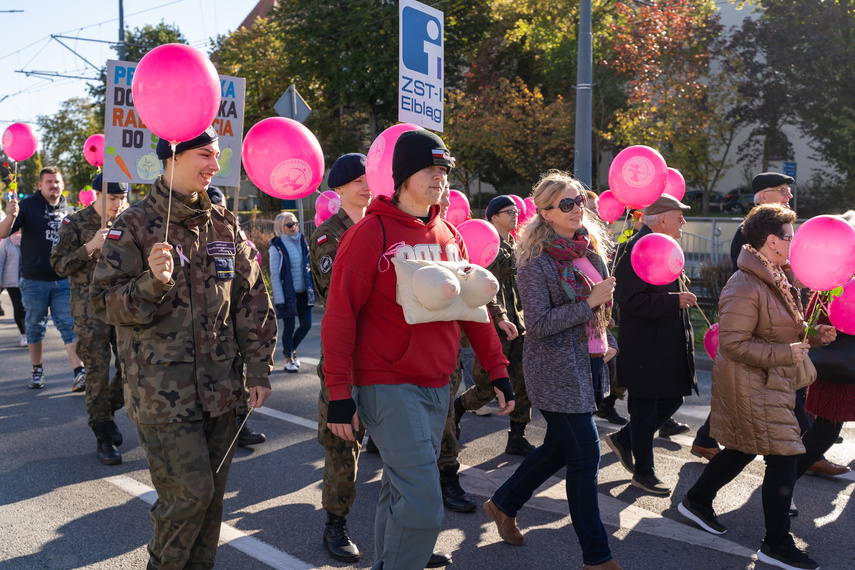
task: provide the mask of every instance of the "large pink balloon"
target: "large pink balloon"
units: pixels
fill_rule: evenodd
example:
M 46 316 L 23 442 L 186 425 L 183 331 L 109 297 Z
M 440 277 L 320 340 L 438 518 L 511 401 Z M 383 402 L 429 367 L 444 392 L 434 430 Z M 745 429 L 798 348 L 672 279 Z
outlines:
M 450 197 L 449 195 L 450 204 L 445 219 L 454 225 L 457 226 L 464 222 L 469 218 L 470 212 L 470 205 L 467 197 L 461 192 L 457 190 L 450 190 Z
M 164 44 L 153 49 L 144 56 L 135 69 L 132 84 L 132 91 L 134 107 L 145 125 L 156 135 L 166 140 L 178 142 L 189 141 L 210 127 L 218 112 L 221 99 L 221 90 L 219 77 L 214 66 L 202 52 L 190 46 L 181 44 Z
M 464 222 L 457 227 L 464 241 L 470 260 L 474 263 L 483 267 L 487 267 L 497 256 L 500 244 L 500 237 L 498 232 L 492 224 L 484 220 L 478 219 L 471 219 Z
M 394 184 L 392 176 L 392 160 L 395 144 L 402 133 L 413 130 L 423 130 L 418 125 L 403 123 L 392 126 L 386 129 L 375 139 L 370 148 L 366 160 L 366 180 L 373 196 L 383 195 L 391 198 L 394 192 Z
M 328 219 L 337 213 L 341 207 L 341 199 L 335 191 L 329 190 L 320 194 L 317 199 L 315 205 L 316 214 L 322 222 Z
M 324 174 L 324 159 L 321 146 L 311 131 L 295 120 L 279 117 L 271 117 L 258 122 L 246 134 L 242 148 L 242 159 L 247 174 L 253 183 L 266 193 L 279 199 L 297 199 L 310 195 L 320 184 Z
M 679 277 L 684 266 L 685 260 L 683 252 L 678 242 L 669 236 L 658 233 L 651 233 L 640 238 L 633 247 L 631 254 L 631 264 L 637 275 L 646 282 L 653 285 L 665 285 L 671 283 Z
M 674 168 L 668 167 L 667 169 L 668 173 L 664 193 L 672 196 L 681 201 L 685 194 L 686 185 L 685 180 L 681 173 Z
M 711 360 L 715 360 L 719 343 L 719 323 L 714 323 L 709 327 L 704 336 L 703 341 L 704 349 Z
M 27 123 L 12 123 L 4 132 L 2 138 L 2 147 L 5 154 L 13 160 L 18 161 L 26 160 L 34 154 L 38 146 L 38 139 L 32 128 Z
M 609 186 L 616 199 L 624 205 L 642 208 L 653 204 L 661 195 L 664 191 L 668 173 L 666 162 L 659 152 L 652 148 L 641 145 L 627 147 L 618 154 L 610 166 L 608 178 Z
M 855 335 L 855 280 L 851 280 L 843 284 L 843 293 L 832 301 L 828 308 L 828 312 L 831 323 L 835 328 L 849 335 Z
M 606 222 L 611 223 L 619 219 L 624 215 L 625 210 L 625 206 L 619 202 L 611 191 L 605 191 L 599 196 L 598 205 L 599 217 Z
M 792 240 L 790 248 L 790 264 L 795 275 L 805 286 L 818 291 L 826 291 L 834 288 L 849 280 L 855 272 L 855 229 L 838 216 L 822 215 L 812 218 L 800 226 Z
M 78 199 L 83 206 L 89 206 L 96 198 L 96 194 L 94 189 L 80 191 L 78 195 Z
M 84 157 L 91 166 L 99 167 L 103 166 L 104 160 L 104 141 L 105 139 L 103 134 L 96 134 L 87 138 L 84 144 Z

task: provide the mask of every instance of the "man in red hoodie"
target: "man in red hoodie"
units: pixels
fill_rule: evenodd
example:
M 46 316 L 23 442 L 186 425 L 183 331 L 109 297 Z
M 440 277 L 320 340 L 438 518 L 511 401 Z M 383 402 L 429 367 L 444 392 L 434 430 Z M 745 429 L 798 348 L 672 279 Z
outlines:
M 390 258 L 453 261 L 468 258 L 463 241 L 453 226 L 440 218 L 438 203 L 454 161 L 441 139 L 426 129 L 402 133 L 393 151 L 394 196 L 376 198 L 368 208 L 366 216 L 344 235 L 336 256 L 321 334 L 325 353 L 324 375 L 330 395 L 328 427 L 338 436 L 351 441 L 361 421 L 371 434 L 385 463 L 375 525 L 375 569 L 389 570 L 423 568 L 429 561 L 444 517 L 437 462 L 449 401 L 449 376 L 455 367 L 460 335 L 459 323 L 491 377 L 504 416 L 514 408 L 514 397 L 499 339 L 491 324 L 466 321 L 442 321 L 409 325 L 396 298 L 397 277 Z

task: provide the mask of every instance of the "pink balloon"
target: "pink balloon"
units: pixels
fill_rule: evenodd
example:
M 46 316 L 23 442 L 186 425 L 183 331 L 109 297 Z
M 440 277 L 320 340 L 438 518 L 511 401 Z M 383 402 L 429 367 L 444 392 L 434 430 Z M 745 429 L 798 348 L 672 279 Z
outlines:
M 828 315 L 832 325 L 838 330 L 850 335 L 855 335 L 855 280 L 851 280 L 843 284 L 843 293 L 839 296 L 833 299 L 828 308 Z
M 324 221 L 325 220 L 322 220 L 317 212 L 316 211 L 314 218 L 314 223 L 316 227 L 316 228 L 320 226 Z
M 686 185 L 685 180 L 681 173 L 674 168 L 668 167 L 667 170 L 668 171 L 664 193 L 674 197 L 678 200 L 682 200 L 685 194 Z
M 625 210 L 625 206 L 619 202 L 611 191 L 605 191 L 599 196 L 598 205 L 599 217 L 606 222 L 611 223 L 621 218 L 624 214 Z
M 252 249 L 256 250 L 257 254 L 257 260 L 259 265 L 262 265 L 263 261 L 263 258 L 260 252 L 253 242 L 251 240 L 247 240 L 247 244 L 249 244 L 250 245 Z
M 536 205 L 531 197 L 526 197 L 523 201 L 525 205 L 525 214 L 521 213 L 517 221 L 517 228 L 519 229 L 525 225 L 533 218 L 537 211 Z
M 19 162 L 29 158 L 36 152 L 38 145 L 38 138 L 32 128 L 26 123 L 12 123 L 4 132 L 2 138 L 2 147 L 5 154 L 11 159 Z
M 516 207 L 519 211 L 519 216 L 518 221 L 522 217 L 527 213 L 527 207 L 524 200 L 520 196 L 513 194 L 506 195 L 511 198 L 515 202 Z
M 338 212 L 341 206 L 341 199 L 335 191 L 329 190 L 320 194 L 317 199 L 315 205 L 316 215 L 322 222 L 327 220 Z
M 391 198 L 394 192 L 394 184 L 392 176 L 392 158 L 395 144 L 402 133 L 413 130 L 423 130 L 415 124 L 401 123 L 388 128 L 381 133 L 374 141 L 369 150 L 366 161 L 366 180 L 373 196 L 383 195 Z
M 719 343 L 719 323 L 714 323 L 709 327 L 704 336 L 703 343 L 705 351 L 711 360 L 715 360 Z
M 470 259 L 473 263 L 486 268 L 497 256 L 500 244 L 500 237 L 498 232 L 492 224 L 484 220 L 478 219 L 471 219 L 460 224 L 457 228 L 462 237 Z
M 678 242 L 669 236 L 657 233 L 651 233 L 640 238 L 633 247 L 631 254 L 631 264 L 637 275 L 646 282 L 653 285 L 665 285 L 671 283 L 679 277 L 685 264 L 684 254 Z
M 95 190 L 92 189 L 88 190 L 83 190 L 79 192 L 78 197 L 80 203 L 84 206 L 89 206 L 96 198 L 96 194 Z
M 608 178 L 609 186 L 616 199 L 624 205 L 642 208 L 653 204 L 661 195 L 664 191 L 668 173 L 666 162 L 659 152 L 652 148 L 641 145 L 635 145 L 622 150 L 615 158 L 610 166 Z
M 469 218 L 470 212 L 470 205 L 467 197 L 461 192 L 457 190 L 450 190 L 450 204 L 446 216 L 446 220 L 456 226 L 458 226 Z
M 214 66 L 202 52 L 190 46 L 181 44 L 164 44 L 153 49 L 144 56 L 135 69 L 132 82 L 132 91 L 134 107 L 147 128 L 161 138 L 171 141 L 181 142 L 193 139 L 210 127 L 218 112 L 221 99 L 221 90 L 219 77 Z
M 790 247 L 790 264 L 795 275 L 805 286 L 818 291 L 826 291 L 834 288 L 849 280 L 855 272 L 855 229 L 838 216 L 822 215 L 812 218 L 800 226 L 792 240 Z
M 91 166 L 99 167 L 103 166 L 104 160 L 104 142 L 105 138 L 103 134 L 96 134 L 87 138 L 84 144 L 84 157 Z
M 320 144 L 311 131 L 295 120 L 279 117 L 272 117 L 263 120 L 254 125 L 245 136 L 242 148 L 242 158 L 247 175 L 258 188 L 271 196 L 282 199 L 297 199 L 310 195 L 320 184 L 324 174 L 324 158 Z

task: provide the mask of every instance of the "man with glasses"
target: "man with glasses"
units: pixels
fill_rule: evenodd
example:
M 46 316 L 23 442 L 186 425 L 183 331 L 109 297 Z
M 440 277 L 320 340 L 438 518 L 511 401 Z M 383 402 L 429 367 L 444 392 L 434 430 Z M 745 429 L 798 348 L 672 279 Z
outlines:
M 779 203 L 789 208 L 789 201 L 793 196 L 792 191 L 789 185 L 795 182 L 792 177 L 774 172 L 765 172 L 755 176 L 752 181 L 752 188 L 755 193 L 754 198 L 754 204 L 759 205 L 773 203 Z M 732 239 L 730 253 L 732 261 L 732 272 L 737 272 L 737 259 L 743 247 L 747 242 L 742 232 L 742 225 L 740 225 Z
M 522 359 L 525 331 L 523 311 L 516 283 L 515 240 L 511 233 L 517 226 L 519 212 L 514 201 L 509 196 L 503 195 L 492 199 L 485 210 L 486 219 L 497 229 L 501 239 L 500 247 L 495 260 L 487 267 L 499 281 L 499 290 L 495 298 L 495 302 L 488 306 L 502 344 L 503 353 L 509 362 L 508 370 L 516 398 L 516 406 L 510 414 L 510 426 L 505 452 L 525 457 L 535 449 L 525 437 L 526 425 L 531 421 L 531 405 L 528 399 L 523 374 Z M 477 361 L 473 363 L 472 373 L 475 385 L 454 400 L 454 416 L 458 437 L 461 418 L 467 410 L 477 410 L 492 401 L 496 396 L 487 372 Z
M 697 300 L 694 294 L 685 291 L 679 279 L 665 285 L 652 285 L 642 280 L 631 265 L 631 252 L 639 240 L 652 233 L 661 233 L 679 241 L 685 221 L 683 211 L 691 208 L 671 196 L 664 193 L 656 202 L 644 210 L 644 226 L 630 242 L 617 264 L 615 298 L 620 307 L 618 334 L 617 382 L 628 389 L 629 423 L 620 430 L 604 437 L 606 443 L 617 455 L 622 465 L 633 474 L 631 484 L 651 494 L 668 495 L 672 489 L 656 476 L 654 465 L 653 440 L 655 433 L 682 405 L 684 397 L 697 390 L 694 356 L 694 335 L 689 318 L 689 309 Z

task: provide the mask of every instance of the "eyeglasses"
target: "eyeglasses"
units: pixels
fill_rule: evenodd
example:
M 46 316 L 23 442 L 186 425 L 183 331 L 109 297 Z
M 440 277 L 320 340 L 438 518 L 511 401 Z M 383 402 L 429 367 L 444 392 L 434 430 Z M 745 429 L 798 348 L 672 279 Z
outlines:
M 789 242 L 793 239 L 793 235 L 778 235 L 776 236 L 783 240 Z
M 584 206 L 585 198 L 581 195 L 574 198 L 565 198 L 561 200 L 557 206 L 549 206 L 541 209 L 544 211 L 556 208 L 560 209 L 561 212 L 566 213 L 573 211 L 574 207 L 578 206 L 581 210 Z
M 298 225 L 298 222 L 288 222 L 290 223 L 285 223 L 285 226 L 290 229 Z
M 510 216 L 516 216 L 519 214 L 519 210 L 515 208 L 512 208 L 504 210 L 498 212 L 497 214 L 507 214 Z
M 776 188 L 764 190 L 761 192 L 779 192 L 782 197 L 785 196 L 789 195 L 793 196 L 791 187 L 786 186 L 781 188 Z

